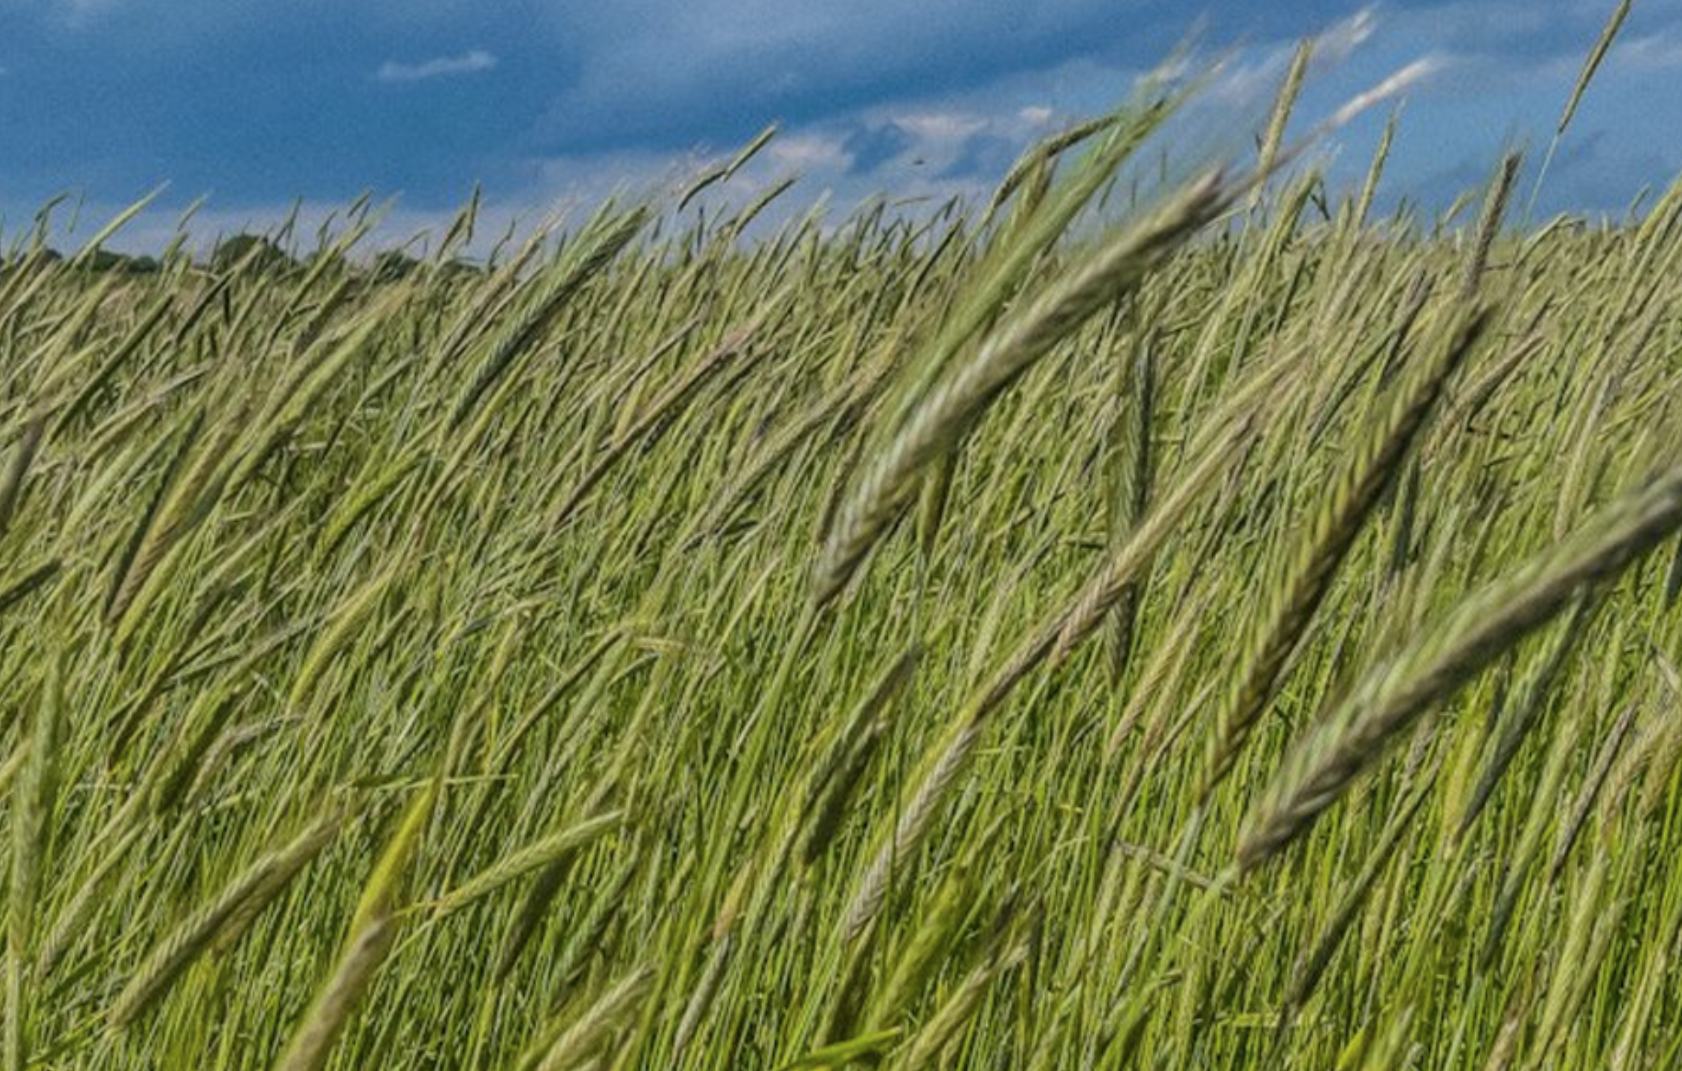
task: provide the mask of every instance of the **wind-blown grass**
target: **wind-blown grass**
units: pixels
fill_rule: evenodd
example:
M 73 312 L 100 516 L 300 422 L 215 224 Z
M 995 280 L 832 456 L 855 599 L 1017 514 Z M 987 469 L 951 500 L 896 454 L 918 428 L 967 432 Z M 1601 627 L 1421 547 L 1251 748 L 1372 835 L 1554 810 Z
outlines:
M 0 872 L 6 874 L 4 1057 L 8 1067 L 1393 1067 L 1671 1067 L 1682 998 L 1667 979 L 1682 930 L 1679 531 L 1682 526 L 1682 185 L 1633 223 L 1502 230 L 1518 158 L 1496 168 L 1473 234 L 1372 211 L 1386 147 L 1363 188 L 1341 197 L 1310 170 L 1263 189 L 1240 162 L 1205 171 L 1108 222 L 1093 210 L 1181 97 L 1153 83 L 1137 102 L 1032 150 L 980 218 L 951 205 L 921 219 L 870 211 L 832 227 L 808 216 L 743 240 L 765 197 L 703 223 L 678 204 L 615 205 L 473 268 L 449 260 L 475 224 L 470 207 L 434 259 L 396 277 L 357 266 L 363 212 L 295 264 L 255 250 L 201 265 L 176 248 L 153 275 L 115 276 L 25 241 L 0 268 Z M 1298 158 L 1284 138 L 1306 50 L 1264 139 L 1270 166 Z M 696 181 L 693 197 L 731 180 L 732 165 Z

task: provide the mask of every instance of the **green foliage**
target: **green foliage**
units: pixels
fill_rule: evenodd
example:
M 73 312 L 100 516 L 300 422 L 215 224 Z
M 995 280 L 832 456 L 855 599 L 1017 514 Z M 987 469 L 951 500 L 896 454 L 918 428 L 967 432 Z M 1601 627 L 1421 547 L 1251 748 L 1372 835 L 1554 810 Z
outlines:
M 291 255 L 274 240 L 265 236 L 241 233 L 224 239 L 217 243 L 209 258 L 209 267 L 215 272 L 227 272 L 241 267 L 255 275 L 279 274 L 295 267 L 297 263 Z

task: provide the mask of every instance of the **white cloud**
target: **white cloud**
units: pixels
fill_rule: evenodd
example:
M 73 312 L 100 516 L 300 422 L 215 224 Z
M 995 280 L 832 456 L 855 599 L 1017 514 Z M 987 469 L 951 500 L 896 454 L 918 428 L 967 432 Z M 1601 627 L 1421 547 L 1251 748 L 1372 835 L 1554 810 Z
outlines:
M 1357 95 L 1342 105 L 1326 123 L 1328 129 L 1334 129 L 1345 125 L 1363 112 L 1387 100 L 1401 95 L 1440 72 L 1447 62 L 1443 56 L 1429 55 L 1406 65 L 1375 86 Z
M 124 0 L 62 0 L 56 12 L 64 25 L 77 30 L 86 29 L 107 13 L 121 6 Z
M 986 130 L 989 124 L 988 119 L 983 116 L 950 112 L 927 112 L 918 114 L 907 114 L 894 118 L 898 125 L 920 139 L 937 142 L 958 141 Z
M 772 142 L 768 149 L 769 155 L 779 164 L 804 171 L 826 168 L 844 168 L 850 165 L 851 159 L 842 146 L 841 139 L 817 134 L 802 134 L 782 137 Z
M 376 75 L 378 81 L 390 83 L 401 83 L 468 74 L 490 70 L 497 66 L 498 61 L 496 55 L 484 50 L 476 49 L 457 56 L 440 57 L 413 64 L 394 61 L 388 61 L 381 65 Z
M 1335 62 L 1341 62 L 1372 37 L 1377 23 L 1374 8 L 1366 7 L 1313 38 L 1316 57 Z
M 1622 64 L 1628 69 L 1634 71 L 1651 71 L 1682 67 L 1682 41 L 1669 34 L 1653 34 L 1635 38 L 1620 46 L 1614 46 L 1609 62 Z

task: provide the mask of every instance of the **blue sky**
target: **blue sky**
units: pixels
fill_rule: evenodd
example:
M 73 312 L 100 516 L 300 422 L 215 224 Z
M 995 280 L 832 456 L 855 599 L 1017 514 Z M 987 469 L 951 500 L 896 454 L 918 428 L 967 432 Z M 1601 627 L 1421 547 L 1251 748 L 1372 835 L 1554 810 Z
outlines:
M 777 119 L 783 133 L 733 185 L 740 197 L 789 173 L 804 176 L 792 200 L 808 204 L 827 192 L 837 214 L 875 191 L 916 198 L 987 189 L 1024 145 L 1065 123 L 1108 109 L 1202 17 L 1205 56 L 1233 47 L 1230 82 L 1201 109 L 1202 126 L 1176 135 L 1170 157 L 1244 150 L 1299 36 L 1325 34 L 1326 47 L 1302 106 L 1303 125 L 1408 62 L 1429 57 L 1434 73 L 1409 89 L 1384 195 L 1439 208 L 1486 175 L 1505 146 L 1528 145 L 1539 158 L 1580 64 L 1616 0 L 1460 0 L 1363 6 L 1319 0 L 1174 4 L 1153 0 L 594 0 L 0 0 L 0 225 L 13 234 L 46 198 L 68 191 L 85 201 L 89 221 L 169 181 L 167 194 L 127 237 L 132 245 L 158 241 L 183 205 L 209 194 L 196 226 L 226 232 L 273 222 L 296 199 L 317 216 L 367 191 L 400 197 L 387 229 L 400 234 L 436 225 L 481 182 L 494 216 L 527 219 L 622 188 L 663 191 Z M 1682 0 L 1639 0 L 1548 176 L 1541 211 L 1620 212 L 1643 185 L 1664 186 L 1682 167 Z M 1383 108 L 1339 133 L 1319 157 L 1338 180 L 1358 181 L 1383 123 Z

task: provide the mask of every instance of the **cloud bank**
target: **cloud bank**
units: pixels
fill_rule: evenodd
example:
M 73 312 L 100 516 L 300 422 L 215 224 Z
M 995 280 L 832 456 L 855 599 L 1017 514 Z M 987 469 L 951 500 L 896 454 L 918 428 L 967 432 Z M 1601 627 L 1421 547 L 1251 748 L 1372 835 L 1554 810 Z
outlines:
M 1318 56 L 1298 112 L 1306 125 L 1426 55 L 1443 60 L 1434 77 L 1411 90 L 1379 200 L 1443 206 L 1466 176 L 1483 176 L 1507 147 L 1544 145 L 1611 0 L 1387 0 L 1376 9 L 1348 0 L 1306 0 L 1288 5 L 1206 0 L 1196 9 L 1157 0 L 944 0 L 790 4 L 782 0 L 623 0 L 597 5 L 548 0 L 243 0 L 0 0 L 0 120 L 9 151 L 0 157 L 0 230 L 63 191 L 115 206 L 169 180 L 176 208 L 203 193 L 231 211 L 281 211 L 294 200 L 343 204 L 365 191 L 402 195 L 407 211 L 447 215 L 479 184 L 491 203 L 539 216 L 551 205 L 618 189 L 665 188 L 779 120 L 783 135 L 738 185 L 803 175 L 792 200 L 808 203 L 826 191 L 839 212 L 875 194 L 922 199 L 986 191 L 1025 146 L 1062 125 L 1115 107 L 1140 73 L 1160 63 L 1203 16 L 1198 55 L 1223 56 L 1247 75 L 1207 103 L 1195 137 L 1163 146 L 1174 155 L 1244 156 L 1298 37 L 1319 35 Z M 1664 185 L 1682 165 L 1674 111 L 1653 102 L 1682 100 L 1682 0 L 1646 0 L 1635 9 L 1584 102 L 1538 202 L 1543 211 L 1617 211 L 1644 185 Z M 1334 181 L 1358 183 L 1385 117 L 1382 108 L 1344 130 L 1324 158 Z

